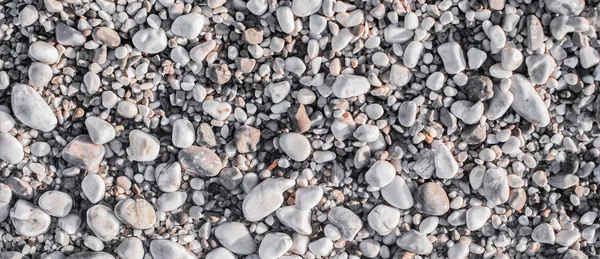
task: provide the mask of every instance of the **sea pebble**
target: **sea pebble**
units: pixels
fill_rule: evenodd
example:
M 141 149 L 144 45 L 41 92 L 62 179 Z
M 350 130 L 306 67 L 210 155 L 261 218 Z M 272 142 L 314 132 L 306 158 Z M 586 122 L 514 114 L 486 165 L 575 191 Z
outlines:
M 97 174 L 88 174 L 83 180 L 81 184 L 81 188 L 84 194 L 89 201 L 95 204 L 102 200 L 104 196 L 106 189 L 106 185 L 103 179 Z
M 64 192 L 58 191 L 48 191 L 40 196 L 38 203 L 41 209 L 42 209 L 51 216 L 56 217 L 62 217 L 67 216 L 70 212 L 73 205 L 73 201 L 72 197 L 68 194 Z
M 110 241 L 117 238 L 120 229 L 120 225 L 119 221 L 113 212 L 112 209 L 104 205 L 94 205 L 88 209 L 86 213 L 87 219 L 87 225 L 93 232 L 97 237 L 103 241 Z
M 152 161 L 159 156 L 160 144 L 157 138 L 150 134 L 140 130 L 134 130 L 129 133 L 129 141 L 130 145 L 127 148 L 127 154 L 135 161 L 144 162 L 148 161 Z
M 186 148 L 179 151 L 178 156 L 179 162 L 184 172 L 193 176 L 210 177 L 217 175 L 223 167 L 220 159 L 218 155 L 213 151 L 209 149 L 204 147 L 195 146 L 191 146 Z
M 155 239 L 150 242 L 149 251 L 153 258 L 166 258 L 189 259 L 195 259 L 198 257 L 189 251 L 183 246 L 177 243 L 170 240 L 161 240 Z
M 12 224 L 17 232 L 21 235 L 28 237 L 34 237 L 46 233 L 50 227 L 51 221 L 51 217 L 45 212 L 40 208 L 28 201 L 19 199 L 21 200 L 17 200 L 10 210 L 10 217 Z
M 293 243 L 292 238 L 288 235 L 284 233 L 268 233 L 263 239 L 259 247 L 258 252 L 260 258 L 278 258 L 284 255 L 291 247 Z
M 242 207 L 245 218 L 250 221 L 257 221 L 261 220 L 279 208 L 283 202 L 283 198 L 282 193 L 296 184 L 294 181 L 289 179 L 277 179 L 271 178 L 264 181 L 250 191 L 243 200 Z
M 353 240 L 362 227 L 363 223 L 362 221 L 355 213 L 348 209 L 343 207 L 335 207 L 329 211 L 328 216 L 329 222 L 337 227 L 342 235 L 341 238 L 348 241 Z
M 248 255 L 254 253 L 257 249 L 257 245 L 254 240 L 247 228 L 244 224 L 237 222 L 225 222 L 215 228 L 214 234 L 218 241 L 222 245 L 230 251 L 236 254 L 243 255 Z
M 386 205 L 380 204 L 374 208 L 369 213 L 367 217 L 367 221 L 370 227 L 382 236 L 384 236 L 392 232 L 399 223 L 400 215 L 400 211 L 397 209 Z
M 17 119 L 24 124 L 32 128 L 45 132 L 51 132 L 57 125 L 58 121 L 54 113 L 40 94 L 28 85 L 22 84 L 16 84 L 12 86 L 11 99 L 12 112 Z
M 138 31 L 133 35 L 132 40 L 133 45 L 142 52 L 150 54 L 156 54 L 163 51 L 167 46 L 167 38 L 166 34 L 164 30 L 159 28 L 146 28 Z
M 132 199 L 128 198 L 123 200 L 116 204 L 114 209 L 115 215 L 118 218 L 123 222 L 135 229 L 148 229 L 153 227 L 156 221 L 156 217 L 155 210 L 149 202 L 144 199 Z
M 279 142 L 279 146 L 284 153 L 292 159 L 300 162 L 306 160 L 310 155 L 312 150 L 309 142 L 307 138 L 301 134 L 297 133 L 286 133 L 280 136 Z

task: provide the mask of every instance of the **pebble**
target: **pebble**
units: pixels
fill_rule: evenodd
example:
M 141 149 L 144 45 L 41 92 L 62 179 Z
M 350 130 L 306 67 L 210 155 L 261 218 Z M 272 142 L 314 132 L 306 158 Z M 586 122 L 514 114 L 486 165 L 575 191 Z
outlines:
M 367 217 L 367 221 L 370 227 L 380 235 L 383 236 L 387 235 L 393 231 L 399 223 L 400 215 L 400 211 L 397 209 L 386 205 L 380 204 L 375 207 L 369 213 Z
M 514 100 L 511 105 L 511 108 L 526 120 L 538 126 L 544 127 L 550 123 L 550 118 L 547 107 L 541 97 L 539 96 L 531 82 L 521 75 L 516 74 L 511 77 L 511 81 L 510 92 L 514 95 Z
M 0 133 L 4 133 L 8 132 L 13 128 L 14 128 L 16 122 L 14 119 L 8 112 L 0 111 Z
M 94 204 L 97 203 L 103 199 L 106 189 L 106 185 L 103 179 L 99 175 L 95 174 L 88 174 L 82 181 L 81 188 L 84 194 L 89 201 Z
M 483 180 L 483 186 L 484 196 L 486 197 L 488 206 L 493 207 L 504 203 L 508 201 L 509 195 L 509 187 L 507 177 L 507 173 L 505 169 L 499 168 L 489 168 L 485 173 Z
M 90 235 L 85 237 L 83 242 L 85 246 L 89 248 L 94 251 L 100 251 L 104 249 L 104 245 L 101 240 L 94 236 Z
M 282 6 L 277 9 L 276 13 L 277 21 L 281 29 L 284 33 L 288 34 L 292 33 L 295 29 L 294 18 L 294 14 L 292 8 L 286 6 Z
M 64 217 L 58 219 L 58 226 L 68 234 L 72 235 L 76 233 L 79 228 L 82 221 L 82 220 L 79 215 L 71 213 Z
M 475 231 L 481 229 L 485 224 L 490 217 L 491 215 L 491 210 L 487 207 L 479 206 L 475 206 L 470 208 L 466 211 L 466 224 L 468 228 L 472 231 Z
M 103 241 L 110 241 L 117 238 L 119 233 L 120 225 L 119 221 L 113 212 L 112 209 L 104 205 L 94 205 L 87 210 L 87 225 L 93 232 L 97 237 Z
M 408 102 L 403 102 L 398 109 L 398 121 L 402 126 L 409 127 L 413 125 L 415 123 L 418 110 L 418 107 L 416 103 L 412 101 L 406 101 Z
M 221 247 L 219 247 L 217 248 L 212 250 L 208 253 L 207 253 L 205 258 L 208 259 L 234 259 L 236 258 L 235 255 L 225 248 Z
M 332 86 L 332 90 L 334 95 L 339 98 L 349 98 L 365 94 L 369 91 L 371 86 L 367 78 L 362 76 L 345 74 L 338 76 Z
M 390 83 L 398 87 L 400 87 L 404 86 L 408 84 L 412 78 L 413 74 L 412 73 L 407 67 L 397 64 L 396 64 L 392 66 L 390 73 Z
M 166 258 L 189 259 L 193 259 L 198 258 L 194 254 L 189 251 L 183 246 L 177 243 L 170 240 L 159 240 L 155 239 L 150 242 L 149 251 L 153 258 Z
M 86 118 L 85 123 L 86 128 L 88 131 L 89 136 L 91 140 L 94 144 L 101 145 L 108 143 L 116 137 L 116 132 L 114 128 L 111 124 L 104 120 L 94 116 L 89 116 L 91 117 Z
M 117 113 L 121 116 L 125 118 L 134 118 L 138 113 L 138 108 L 135 103 L 125 100 L 120 102 L 119 101 L 117 108 Z
M 93 143 L 88 135 L 81 135 L 74 138 L 62 151 L 62 158 L 71 164 L 81 169 L 86 170 L 92 172 L 97 172 L 99 168 L 100 164 L 104 158 L 105 152 L 104 146 Z
M 281 81 L 283 82 L 279 82 L 271 84 L 267 86 L 266 91 L 270 94 L 272 102 L 275 103 L 279 103 L 285 99 L 288 95 L 290 92 L 291 86 L 289 82 L 287 81 Z
M 203 28 L 204 24 L 204 19 L 201 14 L 192 12 L 188 14 L 182 15 L 176 18 L 171 26 L 171 32 L 175 35 L 191 40 L 197 38 L 200 34 Z
M 220 172 L 223 167 L 221 160 L 217 154 L 213 151 L 209 149 L 204 147 L 195 146 L 191 146 L 186 148 L 179 151 L 178 156 L 179 162 L 186 173 L 193 176 L 205 177 L 209 177 L 216 176 Z
M 485 101 L 493 97 L 494 93 L 493 84 L 490 78 L 485 76 L 477 75 L 468 77 L 468 83 L 462 87 L 463 90 L 466 94 L 468 99 L 473 102 Z
M 189 120 L 185 119 L 178 119 L 173 124 L 172 141 L 174 146 L 178 148 L 186 148 L 192 145 L 195 141 L 195 132 L 194 128 L 192 124 Z
M 130 198 L 119 201 L 115 206 L 114 211 L 116 217 L 126 224 L 136 229 L 149 229 L 153 227 L 156 221 L 156 214 L 152 206 L 149 202 L 144 199 L 133 199 Z
M 65 258 L 66 259 L 114 259 L 114 256 L 106 252 L 93 252 L 87 251 L 85 252 L 80 252 L 72 254 Z
M 394 166 L 390 163 L 386 161 L 377 161 L 368 170 L 365 175 L 365 179 L 369 185 L 380 188 L 384 187 L 392 182 L 396 173 Z
M 282 256 L 291 248 L 293 243 L 292 238 L 288 235 L 284 233 L 268 233 L 263 239 L 259 247 L 258 252 L 260 258 L 278 258 Z
M 406 29 L 405 27 L 393 26 L 386 26 L 384 30 L 384 40 L 389 43 L 392 44 L 396 43 L 401 44 L 406 42 L 413 38 L 415 34 L 413 30 Z
M 585 0 L 576 0 L 572 1 L 566 0 L 544 0 L 545 6 L 548 10 L 557 14 L 564 15 L 575 16 L 580 14 L 583 10 L 585 6 Z
M 475 103 L 470 101 L 464 100 L 459 100 L 454 102 L 450 108 L 451 112 L 464 123 L 470 125 L 478 123 L 480 119 L 484 112 L 484 104 L 481 102 L 477 102 Z
M 317 206 L 321 200 L 323 196 L 323 190 L 321 187 L 310 185 L 309 186 L 297 189 L 295 195 L 295 203 L 298 208 L 304 210 L 309 210 Z
M 159 28 L 146 28 L 138 31 L 133 35 L 132 40 L 133 45 L 139 50 L 145 53 L 150 54 L 156 54 L 161 52 L 167 48 L 167 43 L 168 39 L 164 30 Z
M 31 5 L 26 5 L 21 11 L 19 14 L 18 18 L 19 22 L 20 25 L 26 27 L 32 25 L 38 20 L 39 16 L 38 12 L 35 6 Z
M 402 209 L 409 209 L 413 206 L 414 202 L 413 197 L 408 186 L 403 178 L 395 174 L 391 182 L 382 188 L 380 192 L 385 201 L 391 205 L 397 208 Z
M 176 163 L 168 164 L 164 163 L 157 166 L 155 170 L 155 178 L 157 186 L 164 192 L 173 192 L 178 190 L 181 184 L 182 178 L 182 172 L 180 163 L 174 162 Z
M 48 43 L 41 41 L 36 41 L 29 46 L 28 53 L 29 57 L 34 60 L 43 63 L 48 64 L 52 64 L 58 62 L 59 56 L 57 49 L 52 45 Z M 14 86 L 13 89 L 14 92 Z
M 292 229 L 298 233 L 304 235 L 309 235 L 312 233 L 311 218 L 311 210 L 305 210 L 301 209 L 297 206 L 286 206 L 279 208 L 276 212 L 277 218 L 279 219 L 280 223 Z
M 4 221 L 9 215 L 9 214 L 11 207 L 12 196 L 12 192 L 9 186 L 5 184 L 0 183 L 0 221 Z
M 196 46 L 190 50 L 189 55 L 190 58 L 194 61 L 198 63 L 202 63 L 210 52 L 216 47 L 216 41 L 212 40 L 210 40 Z
M 0 150 L 0 159 L 5 162 L 11 164 L 16 164 L 22 161 L 24 157 L 23 147 L 19 140 L 9 133 L 0 133 L 0 146 L 2 147 Z
M 129 141 L 130 145 L 126 150 L 128 155 L 132 160 L 141 162 L 152 161 L 156 159 L 159 155 L 160 145 L 159 141 L 156 137 L 141 130 L 134 130 L 129 133 Z
M 242 204 L 243 213 L 246 219 L 253 222 L 261 220 L 277 210 L 283 203 L 284 199 L 283 198 L 282 193 L 295 185 L 295 181 L 288 179 L 278 179 L 270 178 L 262 182 L 251 190 L 246 196 Z
M 51 216 L 56 217 L 63 217 L 67 216 L 70 212 L 73 205 L 73 200 L 70 195 L 64 192 L 58 191 L 47 191 L 40 196 L 38 203 L 41 209 Z
M 448 197 L 445 191 L 441 186 L 433 182 L 429 182 L 419 186 L 415 199 L 415 208 L 420 212 L 428 215 L 439 216 L 443 215 L 449 210 L 450 206 Z
M 396 243 L 400 248 L 417 254 L 422 255 L 430 254 L 433 249 L 433 245 L 425 235 L 421 233 L 414 230 L 409 230 L 408 232 L 404 233 L 398 238 Z
M 379 136 L 379 130 L 377 126 L 375 125 L 366 124 L 360 126 L 354 131 L 353 136 L 359 141 L 363 142 L 367 142 L 367 143 L 376 141 Z
M 159 211 L 165 212 L 169 212 L 177 209 L 181 207 L 186 201 L 188 196 L 186 192 L 178 191 L 169 193 L 164 193 L 157 199 L 156 204 L 156 206 Z
M 544 84 L 548 79 L 554 70 L 557 65 L 555 60 L 549 55 L 532 55 L 525 58 L 525 65 L 526 63 L 529 79 L 533 84 Z M 516 75 L 511 78 L 514 82 L 516 77 L 523 77 L 520 75 Z
M 312 123 L 309 117 L 303 104 L 297 104 L 291 106 L 288 110 L 288 117 L 291 128 L 295 131 L 301 133 L 308 131 L 312 127 Z
M 331 127 L 331 131 L 335 138 L 340 141 L 346 140 L 352 136 L 356 128 L 356 124 L 352 116 L 349 112 L 345 112 L 339 117 L 333 120 Z
M 513 71 L 518 69 L 522 64 L 524 59 L 522 52 L 517 49 L 513 48 L 504 48 L 501 52 L 501 62 L 502 68 L 509 71 Z
M 92 36 L 95 41 L 105 45 L 108 47 L 114 48 L 118 47 L 121 43 L 121 39 L 118 33 L 114 30 L 110 28 L 102 26 L 103 27 L 98 27 L 93 30 Z
M 556 239 L 555 233 L 551 225 L 547 223 L 541 223 L 534 228 L 531 234 L 531 238 L 535 241 L 539 243 L 546 244 L 554 244 Z
M 123 240 L 115 250 L 115 252 L 118 256 L 122 258 L 135 259 L 143 259 L 145 254 L 143 244 L 139 238 L 135 237 L 128 237 Z
M 231 105 L 225 102 L 220 102 L 209 100 L 207 100 L 203 102 L 202 107 L 205 112 L 215 119 L 220 120 L 222 121 L 227 119 L 231 113 L 232 109 Z
M 34 62 L 29 66 L 28 73 L 28 77 L 29 79 L 28 84 L 32 86 L 43 87 L 47 85 L 51 81 L 53 74 L 52 68 L 48 65 L 43 63 L 38 62 Z
M 466 63 L 463 52 L 461 47 L 458 43 L 454 42 L 450 42 L 442 44 L 438 48 L 438 52 L 443 62 L 445 71 L 449 74 L 456 74 L 464 71 L 466 67 Z
M 309 142 L 307 138 L 301 134 L 297 133 L 286 133 L 282 134 L 279 140 L 279 146 L 284 153 L 293 160 L 301 162 L 306 160 L 310 155 L 312 150 Z
M 50 132 L 57 126 L 58 122 L 54 113 L 38 92 L 28 85 L 16 83 L 18 84 L 13 85 L 11 95 L 11 105 L 14 116 L 22 123 L 32 128 L 45 132 Z
M 28 237 L 34 237 L 46 233 L 50 227 L 51 221 L 51 217 L 45 212 L 40 208 L 28 201 L 19 199 L 14 204 L 10 210 L 10 217 L 12 224 L 17 232 L 21 235 Z
M 458 172 L 458 168 L 459 170 L 458 164 L 452 155 L 449 149 L 442 142 L 436 141 L 431 145 L 434 151 L 435 167 L 435 172 L 437 177 L 444 179 L 450 179 L 454 177 Z
M 226 222 L 215 227 L 214 236 L 218 239 L 219 243 L 230 251 L 236 254 L 243 255 L 249 255 L 253 253 L 257 250 L 257 246 L 253 238 L 248 230 L 246 226 L 241 223 L 237 222 Z
M 317 240 L 310 242 L 308 246 L 310 251 L 310 252 L 316 256 L 321 256 L 319 257 L 327 256 L 333 248 L 334 246 L 333 242 L 329 239 L 328 239 L 324 237 Z
M 355 213 L 348 209 L 343 207 L 333 207 L 329 212 L 327 216 L 330 223 L 337 227 L 341 234 L 341 239 L 344 240 L 349 241 L 353 240 L 363 226 L 363 222 Z

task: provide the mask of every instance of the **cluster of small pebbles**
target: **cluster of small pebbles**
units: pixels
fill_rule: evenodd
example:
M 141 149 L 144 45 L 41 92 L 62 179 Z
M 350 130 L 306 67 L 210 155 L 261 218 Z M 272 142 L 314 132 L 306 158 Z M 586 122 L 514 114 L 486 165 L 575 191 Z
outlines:
M 0 0 L 0 259 L 227 259 L 490 258 L 599 258 L 600 241 L 600 90 L 595 89 L 600 81 L 600 4 L 595 0 L 41 0 Z

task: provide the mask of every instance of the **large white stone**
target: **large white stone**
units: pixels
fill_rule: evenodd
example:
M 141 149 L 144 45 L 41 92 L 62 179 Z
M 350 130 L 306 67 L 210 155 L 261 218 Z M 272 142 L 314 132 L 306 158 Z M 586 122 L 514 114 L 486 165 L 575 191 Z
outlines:
M 283 197 L 282 193 L 295 185 L 295 181 L 290 179 L 279 179 L 271 178 L 265 180 L 249 192 L 244 199 L 242 206 L 243 212 L 246 219 L 253 222 L 261 220 L 278 209 L 283 203 Z
M 16 83 L 13 87 L 11 95 L 11 104 L 13 113 L 18 120 L 29 127 L 46 132 L 52 131 L 56 126 L 58 122 L 56 116 L 41 95 L 28 85 Z

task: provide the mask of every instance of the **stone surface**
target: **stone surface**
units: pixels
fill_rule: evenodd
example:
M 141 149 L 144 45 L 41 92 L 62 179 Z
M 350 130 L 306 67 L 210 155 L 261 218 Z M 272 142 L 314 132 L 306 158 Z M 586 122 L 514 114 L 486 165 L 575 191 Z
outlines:
M 289 157 L 294 160 L 300 162 L 306 160 L 310 155 L 312 150 L 309 142 L 307 138 L 301 134 L 297 133 L 286 133 L 280 136 L 279 142 L 279 146 L 282 151 Z
M 447 195 L 445 191 L 441 186 L 436 183 L 429 182 L 424 184 L 419 187 L 415 199 L 415 208 L 420 212 L 429 215 L 440 216 L 446 213 L 450 208 L 449 204 L 449 200 Z
M 107 242 L 117 238 L 119 234 L 120 227 L 120 223 L 119 221 L 113 212 L 112 209 L 104 205 L 94 205 L 88 209 L 86 213 L 87 221 L 87 227 L 100 239 Z
M 153 227 L 156 221 L 156 215 L 154 209 L 150 203 L 144 199 L 132 199 L 128 198 L 119 202 L 114 208 L 115 216 L 123 222 L 135 229 L 149 229 Z
M 250 221 L 257 221 L 261 220 L 278 209 L 283 202 L 283 198 L 282 193 L 286 190 L 294 186 L 294 181 L 289 179 L 278 179 L 272 178 L 265 180 L 251 190 L 243 200 L 242 207 L 245 218 Z
M 195 146 L 191 146 L 184 149 L 180 150 L 178 154 L 179 162 L 184 172 L 193 176 L 210 177 L 217 175 L 223 167 L 220 159 L 215 152 L 209 149 L 204 147 Z
M 51 216 L 56 217 L 63 217 L 68 215 L 73 205 L 73 201 L 72 197 L 68 194 L 64 192 L 58 191 L 48 191 L 40 196 L 38 203 L 41 209 Z
M 149 251 L 153 258 L 168 258 L 189 259 L 193 259 L 198 258 L 194 254 L 189 251 L 183 246 L 175 242 L 168 240 L 152 240 L 150 243 L 150 247 Z
M 99 168 L 100 164 L 104 158 L 105 152 L 104 146 L 93 143 L 89 135 L 81 135 L 76 137 L 63 149 L 62 154 L 62 158 L 71 164 L 81 169 L 92 172 L 97 172 Z
M 215 228 L 214 234 L 220 244 L 226 248 L 230 251 L 236 254 L 243 255 L 248 255 L 254 253 L 257 249 L 257 245 L 254 240 L 247 228 L 243 224 L 236 222 L 225 222 Z
M 134 130 L 129 133 L 129 146 L 126 150 L 129 157 L 135 161 L 142 162 L 152 161 L 159 156 L 160 144 L 157 138 L 150 134 L 140 130 Z
M 11 105 L 14 116 L 22 123 L 32 128 L 45 132 L 51 132 L 57 125 L 58 121 L 54 113 L 40 94 L 28 85 L 22 84 L 16 84 L 12 87 L 11 98 Z
M 353 240 L 356 235 L 363 225 L 362 221 L 355 213 L 348 209 L 343 207 L 335 207 L 330 210 L 327 216 L 330 223 L 336 226 L 340 230 L 342 240 Z
M 45 212 L 40 208 L 36 206 L 30 202 L 25 200 L 17 200 L 10 210 L 10 217 L 12 224 L 17 232 L 21 235 L 28 237 L 34 237 L 46 233 L 50 227 L 51 221 L 51 217 Z

